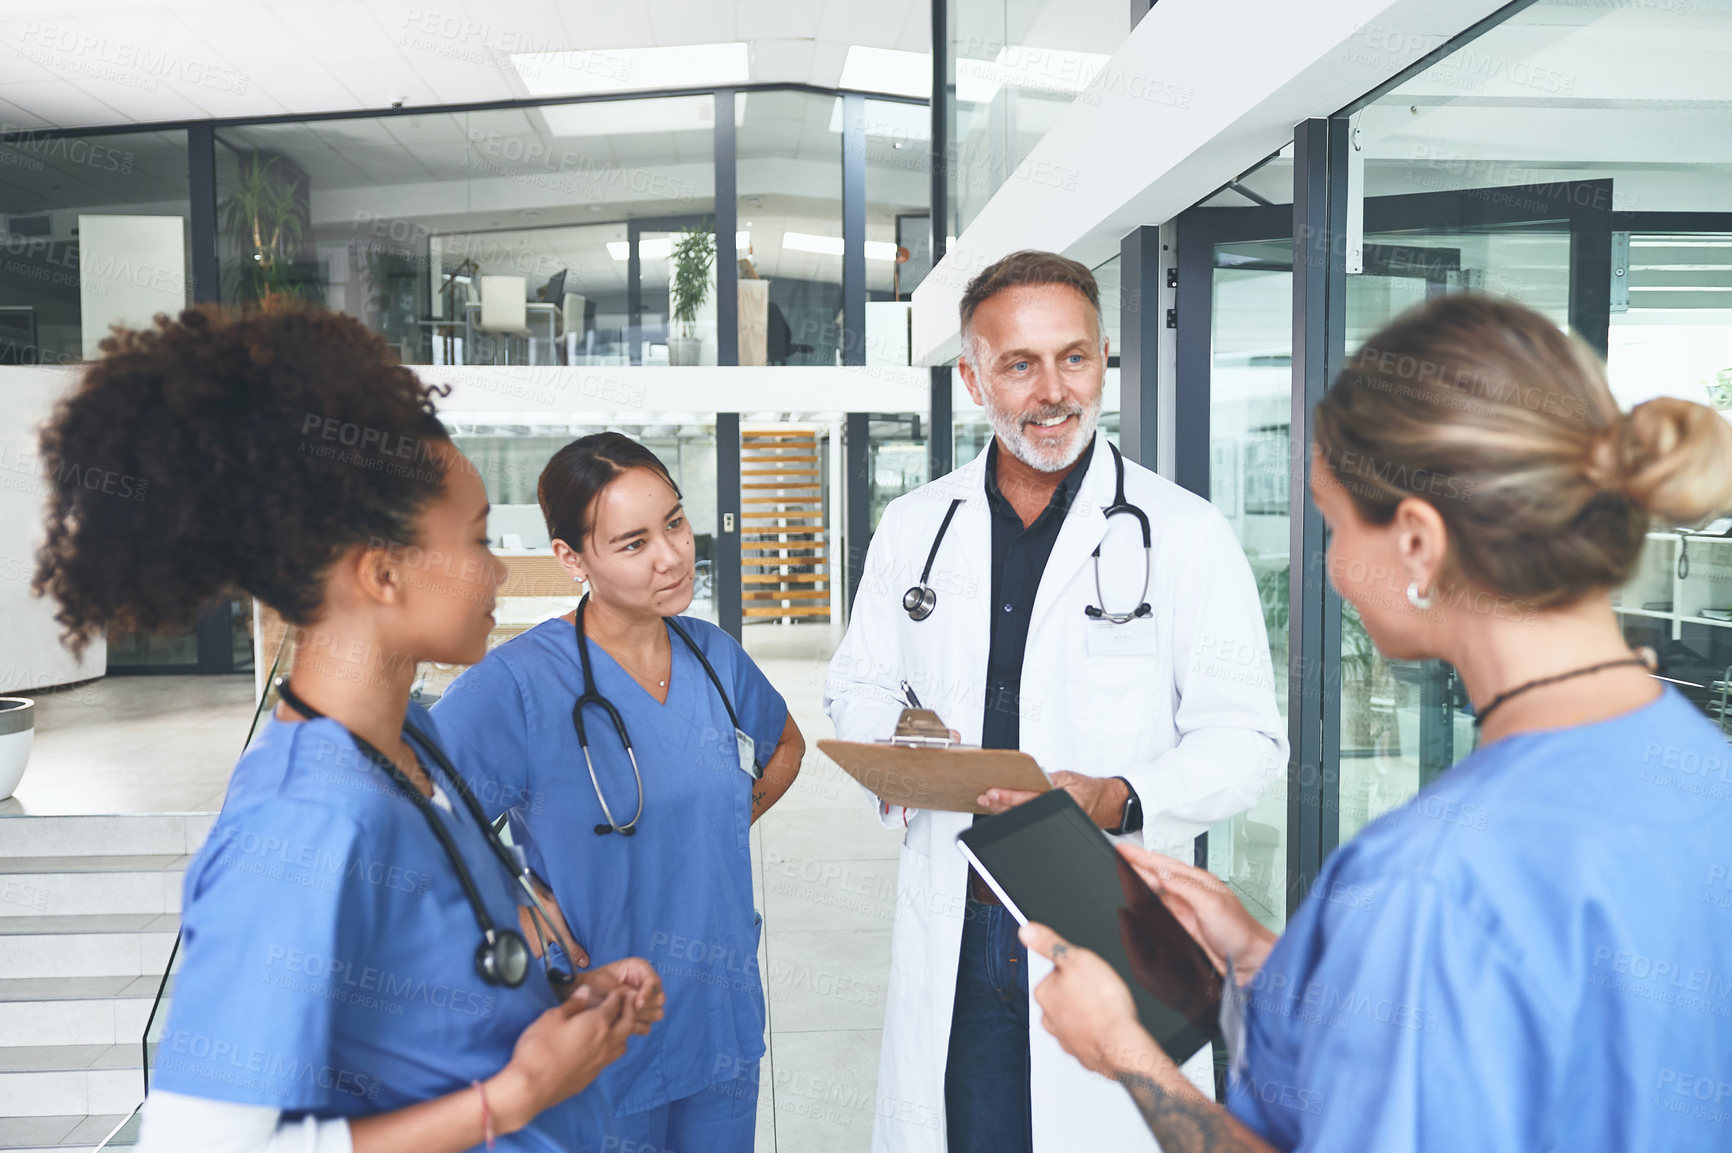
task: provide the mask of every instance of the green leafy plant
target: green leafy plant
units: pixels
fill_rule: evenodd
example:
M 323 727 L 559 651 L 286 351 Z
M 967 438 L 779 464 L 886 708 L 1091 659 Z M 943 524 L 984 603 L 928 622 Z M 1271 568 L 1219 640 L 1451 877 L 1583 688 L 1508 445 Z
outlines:
M 711 284 L 711 273 L 715 258 L 715 236 L 707 230 L 689 229 L 682 232 L 672 247 L 673 277 L 670 287 L 672 317 L 681 324 L 683 337 L 690 339 L 696 336 L 694 324 L 697 313 L 709 295 Z
M 1708 383 L 1707 387 L 1710 403 L 1719 410 L 1732 411 L 1732 368 L 1717 371 L 1713 381 Z
M 220 208 L 223 227 L 237 253 L 237 292 L 240 304 L 268 304 L 274 296 L 293 295 L 292 262 L 306 235 L 306 220 L 296 199 L 301 179 L 277 172 L 278 157 L 264 158 L 255 150 L 243 164 Z

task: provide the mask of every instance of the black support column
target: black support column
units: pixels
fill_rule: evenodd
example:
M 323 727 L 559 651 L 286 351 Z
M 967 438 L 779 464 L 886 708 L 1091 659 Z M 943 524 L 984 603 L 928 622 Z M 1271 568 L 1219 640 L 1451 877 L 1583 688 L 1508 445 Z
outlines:
M 846 572 L 846 600 L 850 610 L 863 576 L 865 555 L 871 532 L 869 456 L 870 418 L 868 413 L 850 412 L 845 416 L 844 439 L 846 496 L 845 500 Z
M 931 266 L 935 268 L 947 252 L 949 123 L 954 91 L 950 77 L 949 0 L 930 0 L 932 79 L 931 85 L 929 147 L 929 213 Z M 949 366 L 931 367 L 928 433 L 928 477 L 933 480 L 954 470 L 953 369 Z
M 217 246 L 219 226 L 214 130 L 210 124 L 194 125 L 187 130 L 189 181 L 189 223 L 191 250 L 192 299 L 194 303 L 220 302 L 220 269 Z
M 717 519 L 713 557 L 713 584 L 718 626 L 737 640 L 742 638 L 741 525 L 741 460 L 740 413 L 719 411 L 716 415 L 716 485 Z
M 866 227 L 865 172 L 865 125 L 864 96 L 858 93 L 843 93 L 842 98 L 843 149 L 842 156 L 843 297 L 843 364 L 863 366 L 866 362 L 865 328 L 866 298 L 866 267 L 864 250 Z
M 1567 186 L 1571 191 L 1570 234 L 1570 277 L 1568 295 L 1569 326 L 1603 358 L 1607 356 L 1609 341 L 1610 285 L 1612 277 L 1613 181 L 1597 180 Z
M 1287 877 L 1287 916 L 1302 902 L 1339 837 L 1339 801 L 1341 601 L 1327 581 L 1325 532 L 1322 517 L 1308 497 L 1314 409 L 1345 355 L 1345 231 L 1346 227 L 1348 120 L 1343 118 L 1305 120 L 1295 128 L 1293 230 L 1293 314 L 1289 646 L 1289 731 Z
M 720 89 L 715 94 L 714 154 L 717 321 L 717 364 L 723 366 L 738 365 L 738 254 L 736 250 L 737 216 L 737 185 L 735 108 L 736 94 L 733 89 Z
M 1159 361 L 1162 318 L 1158 306 L 1160 278 L 1163 274 L 1158 226 L 1141 226 L 1121 238 L 1120 357 L 1121 416 L 1120 447 L 1126 456 L 1152 470 L 1156 468 L 1159 442 Z
M 928 479 L 936 479 L 949 473 L 954 467 L 954 428 L 952 366 L 938 366 L 930 369 L 931 383 L 927 446 L 928 450 Z

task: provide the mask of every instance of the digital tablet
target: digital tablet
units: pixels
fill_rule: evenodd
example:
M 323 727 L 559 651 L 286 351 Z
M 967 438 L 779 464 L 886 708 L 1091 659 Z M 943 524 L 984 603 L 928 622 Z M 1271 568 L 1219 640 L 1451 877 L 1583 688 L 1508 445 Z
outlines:
M 1177 1064 L 1220 1035 L 1221 978 L 1202 949 L 1066 791 L 1057 789 L 996 816 L 981 819 L 958 836 L 958 847 L 1021 923 L 1041 922 L 1072 943 L 1093 950 L 1115 969 L 1131 990 L 1141 1024 Z

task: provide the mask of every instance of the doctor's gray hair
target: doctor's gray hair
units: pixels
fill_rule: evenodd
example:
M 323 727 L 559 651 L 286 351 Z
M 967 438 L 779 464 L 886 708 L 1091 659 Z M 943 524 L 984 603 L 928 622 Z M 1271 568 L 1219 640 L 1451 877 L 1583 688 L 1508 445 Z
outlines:
M 632 468 L 644 468 L 662 477 L 678 497 L 683 496 L 662 460 L 648 447 L 617 432 L 605 432 L 578 438 L 555 453 L 543 470 L 537 484 L 537 496 L 551 539 L 562 540 L 576 552 L 584 552 L 584 542 L 593 527 L 590 514 L 598 497 L 613 480 Z
M 1057 285 L 1070 287 L 1082 295 L 1094 311 L 1098 343 L 1106 339 L 1098 284 L 1089 267 L 1055 252 L 1039 250 L 1019 250 L 1003 257 L 980 272 L 968 283 L 959 305 L 962 356 L 978 372 L 978 363 L 971 323 L 979 306 L 997 293 L 1019 286 Z

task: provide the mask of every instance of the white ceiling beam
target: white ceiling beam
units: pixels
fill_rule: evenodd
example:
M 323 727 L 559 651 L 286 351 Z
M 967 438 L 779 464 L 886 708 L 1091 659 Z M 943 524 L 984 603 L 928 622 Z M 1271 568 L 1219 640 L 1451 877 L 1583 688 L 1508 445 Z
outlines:
M 1146 15 L 1104 67 L 1098 99 L 1074 101 L 1030 153 L 1016 176 L 1002 186 L 913 294 L 913 354 L 920 364 L 942 363 L 955 357 L 959 346 L 957 306 L 969 278 L 997 258 L 1025 246 L 1059 251 L 1093 266 L 1116 254 L 1120 237 L 1135 226 L 1163 222 L 1289 142 L 1296 122 L 1332 113 L 1407 67 L 1413 61 L 1501 6 L 1501 0 L 1334 0 L 1324 5 L 1278 0 L 1163 0 Z

